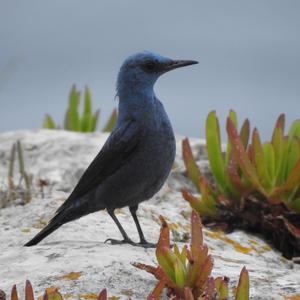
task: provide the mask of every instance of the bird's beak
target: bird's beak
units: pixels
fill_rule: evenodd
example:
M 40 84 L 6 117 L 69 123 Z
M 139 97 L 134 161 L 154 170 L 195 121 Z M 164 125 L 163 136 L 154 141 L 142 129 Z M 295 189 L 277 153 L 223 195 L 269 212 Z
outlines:
M 165 65 L 164 70 L 166 72 L 167 72 L 174 69 L 183 67 L 191 65 L 198 64 L 198 61 L 190 60 L 172 60 L 172 62 Z

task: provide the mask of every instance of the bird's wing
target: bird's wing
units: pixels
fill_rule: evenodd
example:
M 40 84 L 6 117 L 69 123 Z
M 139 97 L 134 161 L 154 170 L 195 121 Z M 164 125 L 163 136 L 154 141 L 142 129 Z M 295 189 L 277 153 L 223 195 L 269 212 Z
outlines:
M 139 142 L 140 135 L 139 132 L 139 128 L 135 120 L 125 121 L 124 124 L 113 131 L 101 150 L 91 163 L 82 176 L 71 194 L 61 207 L 57 210 L 57 214 L 68 207 L 73 201 L 73 200 L 81 197 L 101 183 L 107 177 L 111 175 L 119 169 L 128 159 L 134 152 Z

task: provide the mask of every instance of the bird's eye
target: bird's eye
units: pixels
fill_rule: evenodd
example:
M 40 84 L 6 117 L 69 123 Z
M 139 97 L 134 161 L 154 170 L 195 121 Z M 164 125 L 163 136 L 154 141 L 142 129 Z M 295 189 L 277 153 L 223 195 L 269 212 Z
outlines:
M 156 67 L 155 62 L 151 61 L 147 61 L 146 63 L 145 61 L 144 68 L 148 71 L 153 71 L 155 68 Z

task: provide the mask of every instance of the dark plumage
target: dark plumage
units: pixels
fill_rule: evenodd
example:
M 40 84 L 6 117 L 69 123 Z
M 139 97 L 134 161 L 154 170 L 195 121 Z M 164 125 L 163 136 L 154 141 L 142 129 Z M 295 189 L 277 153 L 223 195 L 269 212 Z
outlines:
M 36 244 L 62 225 L 86 215 L 100 210 L 106 209 L 118 227 L 123 237 L 122 241 L 108 239 L 112 243 L 129 243 L 133 245 L 152 246 L 145 239 L 136 215 L 139 203 L 152 197 L 163 185 L 171 169 L 175 156 L 175 140 L 172 127 L 162 104 L 156 97 L 152 87 L 160 75 L 172 69 L 198 63 L 194 61 L 185 61 L 173 60 L 148 52 L 141 52 L 127 58 L 120 69 L 117 82 L 117 94 L 119 98 L 119 107 L 117 124 L 103 147 L 84 173 L 71 194 L 58 210 L 47 226 L 24 246 L 31 246 Z M 135 243 L 129 238 L 114 214 L 114 209 L 128 206 L 136 224 L 140 239 L 140 243 Z

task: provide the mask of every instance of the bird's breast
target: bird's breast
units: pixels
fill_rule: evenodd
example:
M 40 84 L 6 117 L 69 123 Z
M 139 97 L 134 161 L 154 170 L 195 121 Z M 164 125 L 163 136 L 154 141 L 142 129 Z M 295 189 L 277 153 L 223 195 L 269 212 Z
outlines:
M 170 122 L 161 104 L 154 108 L 156 109 L 146 111 L 147 113 L 138 115 L 135 119 L 139 128 L 139 141 L 133 153 L 128 159 L 121 169 L 113 176 L 114 181 L 109 178 L 106 182 L 106 190 L 109 190 L 109 196 L 106 201 L 106 206 L 119 207 L 123 207 L 129 205 L 133 206 L 152 197 L 156 193 L 157 193 L 167 179 L 174 162 L 176 146 L 173 130 Z M 119 188 L 116 184 L 117 181 L 122 188 Z M 104 197 L 99 194 L 99 198 Z
M 144 135 L 143 142 L 141 142 L 140 149 L 141 156 L 139 158 L 140 162 L 144 167 L 145 191 L 145 198 L 149 198 L 153 196 L 161 187 L 167 178 L 174 162 L 176 149 L 176 144 L 174 135 L 172 127 L 168 119 L 164 119 L 158 123 L 158 126 L 151 126 L 151 128 L 145 130 Z

